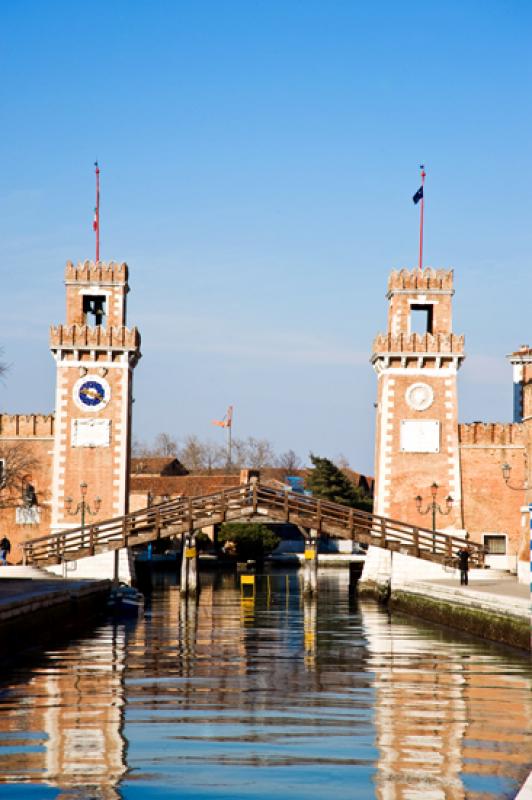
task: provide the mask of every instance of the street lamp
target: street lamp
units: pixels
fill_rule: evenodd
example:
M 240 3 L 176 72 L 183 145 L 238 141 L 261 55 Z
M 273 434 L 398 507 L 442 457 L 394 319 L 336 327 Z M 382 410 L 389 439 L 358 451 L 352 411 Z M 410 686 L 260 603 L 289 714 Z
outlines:
M 523 482 L 521 486 L 512 486 L 509 481 L 510 481 L 511 473 L 512 468 L 509 463 L 505 462 L 501 467 L 503 478 L 508 488 L 519 491 L 523 491 L 523 490 L 528 488 L 526 478 Z
M 438 513 L 444 516 L 449 515 L 452 509 L 453 503 L 453 498 L 449 495 L 445 498 L 446 508 L 444 511 L 436 500 L 439 485 L 435 482 L 433 482 L 430 489 L 432 500 L 426 507 L 425 509 L 422 509 L 422 505 L 423 499 L 421 495 L 416 496 L 415 500 L 417 510 L 422 516 L 431 512 L 432 514 L 432 531 L 436 532 L 436 514 Z M 435 541 L 433 544 L 433 550 L 435 553 Z
M 99 512 L 101 505 L 101 499 L 98 495 L 94 499 L 94 511 L 86 500 L 88 485 L 84 480 L 80 485 L 81 500 L 78 503 L 74 511 L 72 508 L 73 498 L 69 496 L 65 498 L 65 505 L 67 513 L 73 516 L 81 515 L 81 546 L 84 547 L 84 535 L 86 515 L 88 514 L 94 516 Z

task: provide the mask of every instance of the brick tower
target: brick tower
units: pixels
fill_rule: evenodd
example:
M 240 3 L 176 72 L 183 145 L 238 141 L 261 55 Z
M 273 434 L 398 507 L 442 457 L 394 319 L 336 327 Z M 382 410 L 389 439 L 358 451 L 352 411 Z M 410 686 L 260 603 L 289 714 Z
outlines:
M 52 495 L 51 532 L 80 526 L 80 517 L 68 514 L 68 497 L 72 498 L 74 510 L 80 498 L 80 483 L 88 484 L 87 502 L 94 504 L 94 497 L 102 498 L 100 508 L 94 521 L 124 514 L 128 509 L 128 493 L 132 384 L 133 370 L 140 357 L 140 338 L 137 328 L 126 328 L 126 299 L 128 291 L 128 269 L 126 264 L 86 262 L 76 266 L 68 262 L 65 273 L 66 297 L 66 324 L 52 327 L 50 333 L 50 347 L 56 362 L 57 373 Z
M 435 481 L 439 487 L 437 499 L 444 508 L 444 498 L 450 494 L 454 500 L 453 508 L 448 517 L 437 516 L 437 529 L 462 529 L 461 484 L 457 410 L 457 372 L 464 357 L 464 337 L 452 333 L 453 271 L 426 269 L 392 271 L 389 278 L 387 296 L 389 304 L 387 333 L 376 336 L 371 360 L 378 377 L 378 397 L 376 426 L 375 497 L 375 513 L 429 527 L 431 523 L 430 516 L 423 517 L 416 509 L 415 496 L 422 495 L 424 505 L 431 501 L 430 486 Z

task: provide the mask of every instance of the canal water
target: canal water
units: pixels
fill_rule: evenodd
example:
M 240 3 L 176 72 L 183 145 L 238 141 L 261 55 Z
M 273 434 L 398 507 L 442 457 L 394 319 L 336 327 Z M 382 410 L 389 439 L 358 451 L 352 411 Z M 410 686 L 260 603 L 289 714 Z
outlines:
M 143 617 L 136 622 L 100 624 L 86 635 L 63 646 L 32 653 L 3 670 L 0 679 L 0 800 L 91 800 L 189 799 L 200 800 L 306 800 L 328 798 L 335 800 L 442 800 L 512 798 L 532 767 L 532 673 L 529 658 L 406 617 L 389 615 L 374 604 L 349 598 L 347 573 L 332 571 L 321 576 L 317 601 L 302 600 L 297 573 L 259 578 L 255 596 L 242 598 L 234 576 L 205 576 L 198 604 L 183 601 L 171 580 L 155 587 Z

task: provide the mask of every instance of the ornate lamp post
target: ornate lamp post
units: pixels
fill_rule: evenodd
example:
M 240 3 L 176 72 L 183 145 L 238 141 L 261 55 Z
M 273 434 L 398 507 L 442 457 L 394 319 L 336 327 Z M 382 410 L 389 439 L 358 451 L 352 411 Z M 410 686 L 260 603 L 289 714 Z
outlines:
M 446 507 L 444 511 L 436 500 L 439 485 L 434 481 L 430 488 L 432 500 L 426 507 L 425 509 L 422 509 L 422 505 L 423 499 L 421 495 L 416 496 L 415 500 L 417 511 L 423 515 L 430 513 L 432 514 L 432 531 L 436 532 L 436 514 L 438 513 L 444 516 L 449 515 L 452 509 L 453 503 L 453 499 L 449 494 L 445 499 Z M 435 552 L 436 544 L 434 538 L 433 543 L 433 552 Z
M 73 497 L 65 497 L 65 505 L 67 513 L 74 516 L 81 514 L 81 546 L 84 547 L 84 536 L 86 515 L 88 514 L 94 516 L 99 512 L 101 505 L 101 498 L 97 496 L 94 499 L 94 511 L 86 500 L 88 485 L 84 480 L 80 485 L 81 499 L 74 510 L 72 510 Z

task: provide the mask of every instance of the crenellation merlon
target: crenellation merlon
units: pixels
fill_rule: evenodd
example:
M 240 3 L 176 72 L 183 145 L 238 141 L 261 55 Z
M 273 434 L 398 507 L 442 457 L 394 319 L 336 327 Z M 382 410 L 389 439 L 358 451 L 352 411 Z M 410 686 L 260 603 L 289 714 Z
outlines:
M 0 437 L 11 438 L 18 437 L 23 438 L 40 437 L 38 438 L 48 437 L 52 438 L 54 434 L 54 414 L 5 414 L 0 413 Z
M 100 349 L 109 349 L 129 351 L 135 351 L 140 348 L 141 340 L 140 334 L 135 326 L 130 329 L 124 326 L 111 326 L 107 327 L 82 325 L 60 325 L 50 327 L 50 346 L 52 350 L 61 348 Z
M 127 285 L 128 279 L 128 265 L 124 262 L 120 263 L 114 262 L 95 262 L 87 260 L 74 265 L 73 262 L 67 262 L 65 270 L 65 283 L 112 285 Z
M 463 335 L 433 333 L 420 334 L 416 333 L 408 334 L 401 333 L 396 335 L 389 334 L 378 334 L 373 343 L 373 354 L 403 354 L 407 353 L 424 354 L 441 354 L 457 356 L 464 356 L 465 339 Z
M 458 426 L 459 445 L 488 445 L 497 446 L 524 445 L 523 432 L 523 426 L 518 423 L 496 423 L 474 422 L 472 423 L 463 423 Z
M 400 270 L 393 270 L 390 274 L 388 280 L 388 297 L 396 291 L 407 291 L 417 293 L 443 292 L 448 293 L 454 293 L 453 284 L 454 271 L 451 269 L 436 269 L 428 267 L 422 270 L 418 268 L 410 269 L 404 268 Z

